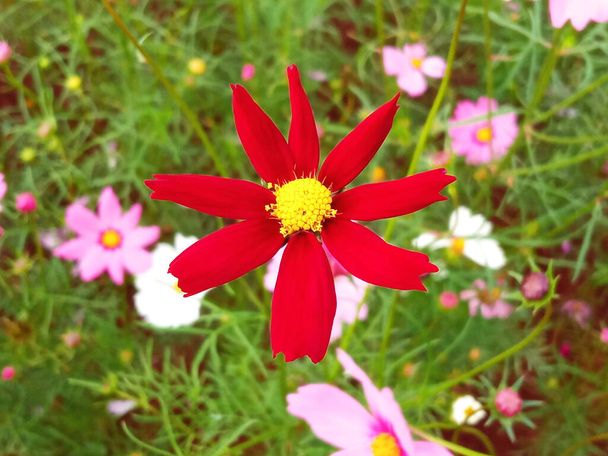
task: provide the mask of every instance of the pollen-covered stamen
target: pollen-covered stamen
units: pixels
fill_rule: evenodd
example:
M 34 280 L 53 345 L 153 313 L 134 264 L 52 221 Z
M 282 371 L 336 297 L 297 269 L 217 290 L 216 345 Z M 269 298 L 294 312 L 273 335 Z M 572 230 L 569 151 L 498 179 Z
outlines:
M 401 456 L 401 451 L 394 437 L 387 433 L 382 433 L 377 436 L 372 443 L 371 448 L 374 456 Z
M 115 230 L 110 229 L 102 233 L 101 239 L 101 243 L 105 248 L 109 249 L 113 249 L 117 247 L 121 244 L 122 240 L 121 235 Z
M 291 181 L 282 186 L 276 185 L 269 185 L 276 195 L 276 204 L 267 205 L 265 209 L 281 221 L 280 233 L 285 237 L 301 230 L 321 231 L 323 220 L 336 216 L 336 210 L 331 208 L 331 191 L 315 178 L 303 178 Z
M 416 68 L 421 68 L 423 61 L 421 60 L 423 59 L 415 58 L 411 60 L 412 66 L 414 66 Z
M 492 132 L 491 128 L 487 127 L 486 127 L 479 129 L 476 134 L 478 141 L 485 143 L 489 143 L 492 138 Z

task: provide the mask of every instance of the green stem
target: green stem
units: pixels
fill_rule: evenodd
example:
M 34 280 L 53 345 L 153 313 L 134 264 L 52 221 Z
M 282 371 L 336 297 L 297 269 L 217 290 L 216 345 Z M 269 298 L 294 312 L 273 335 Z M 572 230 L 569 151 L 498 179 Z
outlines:
M 461 29 L 468 0 L 462 0 L 461 6 L 455 29 L 453 35 L 448 54 L 447 63 L 445 73 L 431 109 L 423 127 L 422 132 L 417 144 L 411 161 L 407 171 L 407 175 L 411 175 L 416 171 L 419 159 L 425 146 L 435 118 L 437 114 L 449 85 L 450 78 L 455 58 Z
M 596 435 L 577 443 L 573 445 L 564 452 L 561 456 L 567 456 L 571 454 L 579 448 L 596 441 L 608 439 L 608 433 L 606 433 L 602 434 Z
M 475 436 L 484 444 L 491 455 L 495 455 L 496 453 L 492 443 L 488 437 L 484 433 L 477 429 L 473 427 L 469 426 L 463 426 L 455 424 L 443 423 L 428 423 L 419 427 L 419 429 L 442 429 L 453 430 L 457 429 L 461 432 L 469 433 Z
M 386 351 L 387 353 L 391 333 L 394 321 L 395 311 L 399 296 L 399 290 L 395 290 L 390 306 L 384 330 L 377 362 L 377 374 L 379 387 L 384 387 L 384 371 L 386 356 Z
M 412 433 L 418 436 L 427 441 L 433 442 L 438 444 L 450 450 L 462 455 L 469 456 L 489 456 L 488 454 L 482 453 L 472 450 L 466 448 L 456 444 L 434 436 L 426 433 L 413 426 L 408 426 Z
M 189 107 L 185 101 L 179 94 L 174 86 L 164 74 L 161 68 L 156 62 L 138 42 L 128 29 L 107 0 L 101 0 L 108 11 L 127 37 L 134 45 L 150 66 L 156 76 L 165 87 L 180 107 L 190 122 L 193 128 L 199 137 L 213 161 L 221 176 L 227 177 L 227 173 L 213 145 L 205 132 L 202 128 L 195 113 Z
M 542 133 L 536 131 L 532 128 L 529 128 L 527 131 L 532 137 L 540 141 L 556 144 L 587 144 L 585 143 L 600 141 L 604 142 L 608 141 L 608 136 L 587 136 L 569 137 L 565 137 L 546 135 Z
M 572 157 L 548 163 L 547 164 L 535 167 L 522 168 L 504 171 L 503 174 L 513 176 L 522 176 L 534 173 L 535 174 L 543 172 L 555 170 L 568 167 L 588 160 L 608 154 L 608 146 L 605 146 L 583 154 L 579 154 Z
M 528 336 L 510 348 L 471 370 L 453 379 L 440 383 L 429 389 L 420 393 L 419 397 L 415 400 L 420 400 L 438 393 L 461 383 L 469 379 L 509 357 L 513 355 L 522 349 L 534 340 L 543 331 L 549 320 L 552 312 L 551 301 L 547 305 L 545 314 L 540 322 Z
M 586 87 L 580 91 L 562 101 L 552 108 L 545 112 L 539 115 L 533 119 L 533 123 L 539 123 L 544 121 L 548 119 L 557 113 L 561 110 L 573 104 L 580 99 L 586 95 L 599 87 L 608 81 L 608 73 L 591 83 Z
M 22 93 L 25 97 L 30 99 L 37 104 L 38 101 L 37 96 L 14 76 L 8 64 L 3 65 L 6 78 L 8 83 L 14 88 Z

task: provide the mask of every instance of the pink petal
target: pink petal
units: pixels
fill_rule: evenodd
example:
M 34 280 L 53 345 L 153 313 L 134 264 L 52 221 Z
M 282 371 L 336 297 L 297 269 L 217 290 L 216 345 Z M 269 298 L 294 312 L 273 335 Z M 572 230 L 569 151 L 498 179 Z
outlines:
M 423 441 L 417 441 L 412 443 L 414 449 L 412 454 L 416 456 L 453 456 L 453 454 L 449 451 L 440 445 L 435 443 Z
M 77 237 L 62 244 L 53 251 L 53 255 L 66 260 L 78 260 L 84 256 L 88 250 L 98 244 L 90 238 L 81 237 Z
M 405 57 L 408 61 L 415 59 L 423 60 L 426 56 L 426 47 L 419 43 L 418 44 L 404 45 L 403 50 Z
M 78 269 L 81 279 L 86 282 L 93 280 L 100 276 L 108 266 L 108 257 L 105 250 L 99 244 L 95 244 L 86 251 L 78 264 Z
M 124 269 L 122 255 L 122 250 L 114 250 L 107 253 L 108 263 L 108 272 L 110 277 L 115 284 L 119 286 L 123 284 L 124 278 Z
M 65 214 L 66 224 L 76 233 L 82 236 L 96 237 L 102 229 L 102 226 L 97 216 L 91 211 L 79 203 L 75 203 L 68 206 Z
M 128 272 L 134 275 L 144 272 L 149 269 L 152 265 L 152 257 L 151 253 L 145 250 L 136 248 L 130 249 L 123 249 L 123 260 L 124 266 Z
M 421 70 L 425 75 L 434 78 L 442 78 L 444 75 L 446 67 L 446 61 L 442 58 L 437 56 L 433 56 L 423 60 Z
M 400 74 L 397 80 L 398 86 L 403 90 L 411 97 L 416 97 L 420 96 L 425 93 L 427 89 L 427 85 L 426 80 L 424 76 L 421 71 L 410 69 Z
M 157 241 L 160 235 L 160 228 L 157 226 L 148 226 L 146 227 L 138 227 L 128 232 L 123 233 L 124 238 L 124 248 L 128 249 L 135 248 L 144 248 Z
M 119 223 L 115 226 L 120 232 L 124 233 L 132 230 L 136 228 L 139 222 L 141 216 L 142 210 L 142 206 L 139 204 L 134 204 L 122 217 Z
M 354 361 L 345 351 L 339 348 L 337 351 L 337 357 L 343 368 L 346 373 L 351 376 L 361 384 L 363 388 L 369 408 L 373 415 L 377 418 L 379 414 L 379 404 L 381 401 L 381 395 L 379 390 L 373 383 L 367 375 Z
M 402 51 L 394 47 L 386 46 L 382 49 L 383 58 L 384 70 L 387 75 L 398 75 L 406 68 L 407 64 L 405 57 Z
M 360 447 L 347 449 L 338 451 L 331 454 L 330 456 L 374 456 L 372 451 L 371 444 L 367 444 Z
M 353 398 L 334 386 L 325 384 L 310 384 L 298 388 L 297 392 L 287 395 L 287 412 L 305 420 L 310 426 L 314 434 L 322 440 L 332 445 L 342 449 L 368 446 L 370 449 L 375 435 L 374 430 L 378 425 L 375 419 Z
M 99 217 L 104 228 L 114 225 L 119 222 L 122 214 L 122 211 L 120 203 L 111 186 L 108 186 L 103 189 L 98 202 L 98 211 Z

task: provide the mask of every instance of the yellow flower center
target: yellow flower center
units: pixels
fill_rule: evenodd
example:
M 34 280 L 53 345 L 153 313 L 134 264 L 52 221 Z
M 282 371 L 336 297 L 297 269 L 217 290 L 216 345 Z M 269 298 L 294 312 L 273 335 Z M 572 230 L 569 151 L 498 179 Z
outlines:
M 179 294 L 184 294 L 180 287 L 178 285 L 178 281 L 175 281 L 174 286 L 173 284 L 173 289 Z
M 416 58 L 411 60 L 412 65 L 416 68 L 420 68 L 423 62 L 422 59 L 418 59 Z
M 382 433 L 377 436 L 374 440 L 371 446 L 373 455 L 376 456 L 401 456 L 401 451 L 394 437 L 386 433 Z
M 269 188 L 273 188 L 276 196 L 276 204 L 267 205 L 265 209 L 281 221 L 280 233 L 285 237 L 301 230 L 321 231 L 323 221 L 327 218 L 335 217 L 337 211 L 331 208 L 331 191 L 315 178 L 303 178 L 291 181 L 282 186 L 269 184 Z
M 103 246 L 109 249 L 113 249 L 119 246 L 121 242 L 121 235 L 116 231 L 111 229 L 104 232 L 101 238 L 101 242 Z
M 464 411 L 465 416 L 468 418 L 473 415 L 476 411 L 472 406 L 468 406 Z
M 478 140 L 485 143 L 489 142 L 492 138 L 492 132 L 491 128 L 487 127 L 485 127 L 478 130 L 476 135 Z
M 465 239 L 461 238 L 454 238 L 452 242 L 451 248 L 453 252 L 459 255 L 461 255 L 463 252 L 465 245 Z

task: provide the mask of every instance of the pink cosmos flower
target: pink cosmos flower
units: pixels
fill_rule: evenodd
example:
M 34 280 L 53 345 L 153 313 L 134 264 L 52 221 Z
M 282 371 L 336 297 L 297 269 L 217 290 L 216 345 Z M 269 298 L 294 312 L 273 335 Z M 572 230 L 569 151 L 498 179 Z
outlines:
M 334 285 L 336 290 L 337 306 L 330 337 L 330 342 L 339 339 L 342 334 L 343 324 L 351 325 L 356 320 L 366 320 L 368 313 L 368 308 L 366 304 L 362 304 L 357 316 L 357 311 L 359 304 L 363 299 L 367 288 L 370 285 L 359 279 L 348 274 L 347 272 L 323 246 L 324 250 L 328 257 L 334 280 Z M 264 286 L 268 291 L 273 292 L 276 284 L 281 260 L 285 247 L 283 247 L 277 253 L 269 262 L 267 267 L 267 271 L 264 277 Z
M 549 0 L 549 10 L 552 25 L 557 28 L 562 28 L 569 19 L 574 28 L 579 31 L 583 30 L 590 21 L 600 23 L 608 21 L 608 2 L 605 0 Z
M 339 448 L 332 456 L 368 456 L 381 455 L 398 456 L 402 455 L 413 456 L 448 456 L 453 454 L 436 443 L 413 440 L 399 405 L 395 400 L 392 391 L 388 388 L 378 389 L 364 372 L 345 351 L 338 349 L 338 359 L 347 373 L 361 383 L 368 403 L 369 411 L 349 395 L 332 385 L 326 384 L 311 384 L 299 387 L 296 393 L 288 394 L 287 399 L 288 405 L 287 410 L 290 414 L 303 419 L 309 424 L 312 430 L 321 440 Z
M 0 41 L 0 64 L 6 63 L 10 58 L 12 52 L 10 47 L 8 43 L 2 41 L 1 43 Z
M 462 291 L 460 296 L 462 300 L 469 300 L 469 307 L 470 315 L 474 316 L 478 313 L 478 309 L 481 308 L 481 314 L 485 319 L 499 318 L 503 319 L 508 317 L 514 311 L 514 307 L 501 299 L 504 294 L 499 288 L 488 289 L 485 281 L 481 279 L 476 279 L 472 285 L 472 289 L 468 290 Z
M 383 60 L 385 73 L 390 76 L 397 76 L 397 85 L 411 97 L 418 97 L 425 93 L 427 89 L 427 84 L 425 76 L 433 78 L 442 78 L 444 74 L 446 66 L 445 60 L 437 56 L 426 57 L 426 47 L 421 44 L 406 45 L 401 49 L 389 46 L 383 47 Z
M 241 74 L 241 79 L 244 81 L 248 81 L 254 77 L 255 73 L 255 67 L 253 64 L 249 63 L 243 66 Z
M 503 415 L 507 417 L 511 417 L 515 415 L 520 412 L 523 404 L 523 401 L 517 392 L 510 388 L 506 388 L 499 391 L 498 392 L 495 398 L 494 403 L 498 411 Z
M 4 174 L 2 173 L 0 173 L 0 200 L 2 200 L 7 190 L 7 184 L 4 179 Z M 0 212 L 2 212 L 2 205 L 0 205 Z
M 488 111 L 494 112 L 499 108 L 495 99 L 489 100 L 485 97 L 480 97 L 476 103 L 471 100 L 466 100 L 459 103 L 454 112 L 454 117 L 450 119 L 449 134 L 452 139 L 452 148 L 457 155 L 465 155 L 467 164 L 476 165 L 488 163 L 505 155 L 515 140 L 518 134 L 517 116 L 514 112 L 493 116 L 490 125 L 487 120 Z M 478 120 L 470 121 L 477 118 Z
M 23 213 L 27 213 L 35 211 L 37 207 L 37 202 L 34 196 L 31 192 L 23 192 L 16 197 L 16 206 L 17 210 Z
M 81 204 L 75 203 L 69 206 L 66 211 L 66 223 L 78 236 L 66 242 L 54 250 L 53 254 L 63 259 L 78 261 L 78 273 L 83 281 L 92 281 L 106 271 L 117 286 L 123 283 L 125 269 L 132 274 L 138 274 L 148 269 L 152 263 L 151 255 L 145 248 L 155 242 L 161 233 L 158 226 L 137 227 L 142 209 L 141 205 L 135 204 L 123 215 L 120 203 L 111 187 L 105 187 L 100 196 L 96 215 Z
M 586 327 L 588 319 L 591 315 L 591 310 L 590 306 L 583 301 L 579 300 L 568 300 L 562 307 L 562 312 L 566 313 L 578 323 L 582 328 Z
M 603 328 L 600 335 L 600 339 L 603 343 L 608 344 L 608 328 Z
M 0 376 L 3 381 L 8 381 L 12 380 L 15 376 L 16 375 L 16 371 L 14 367 L 10 366 L 7 366 L 2 369 Z

